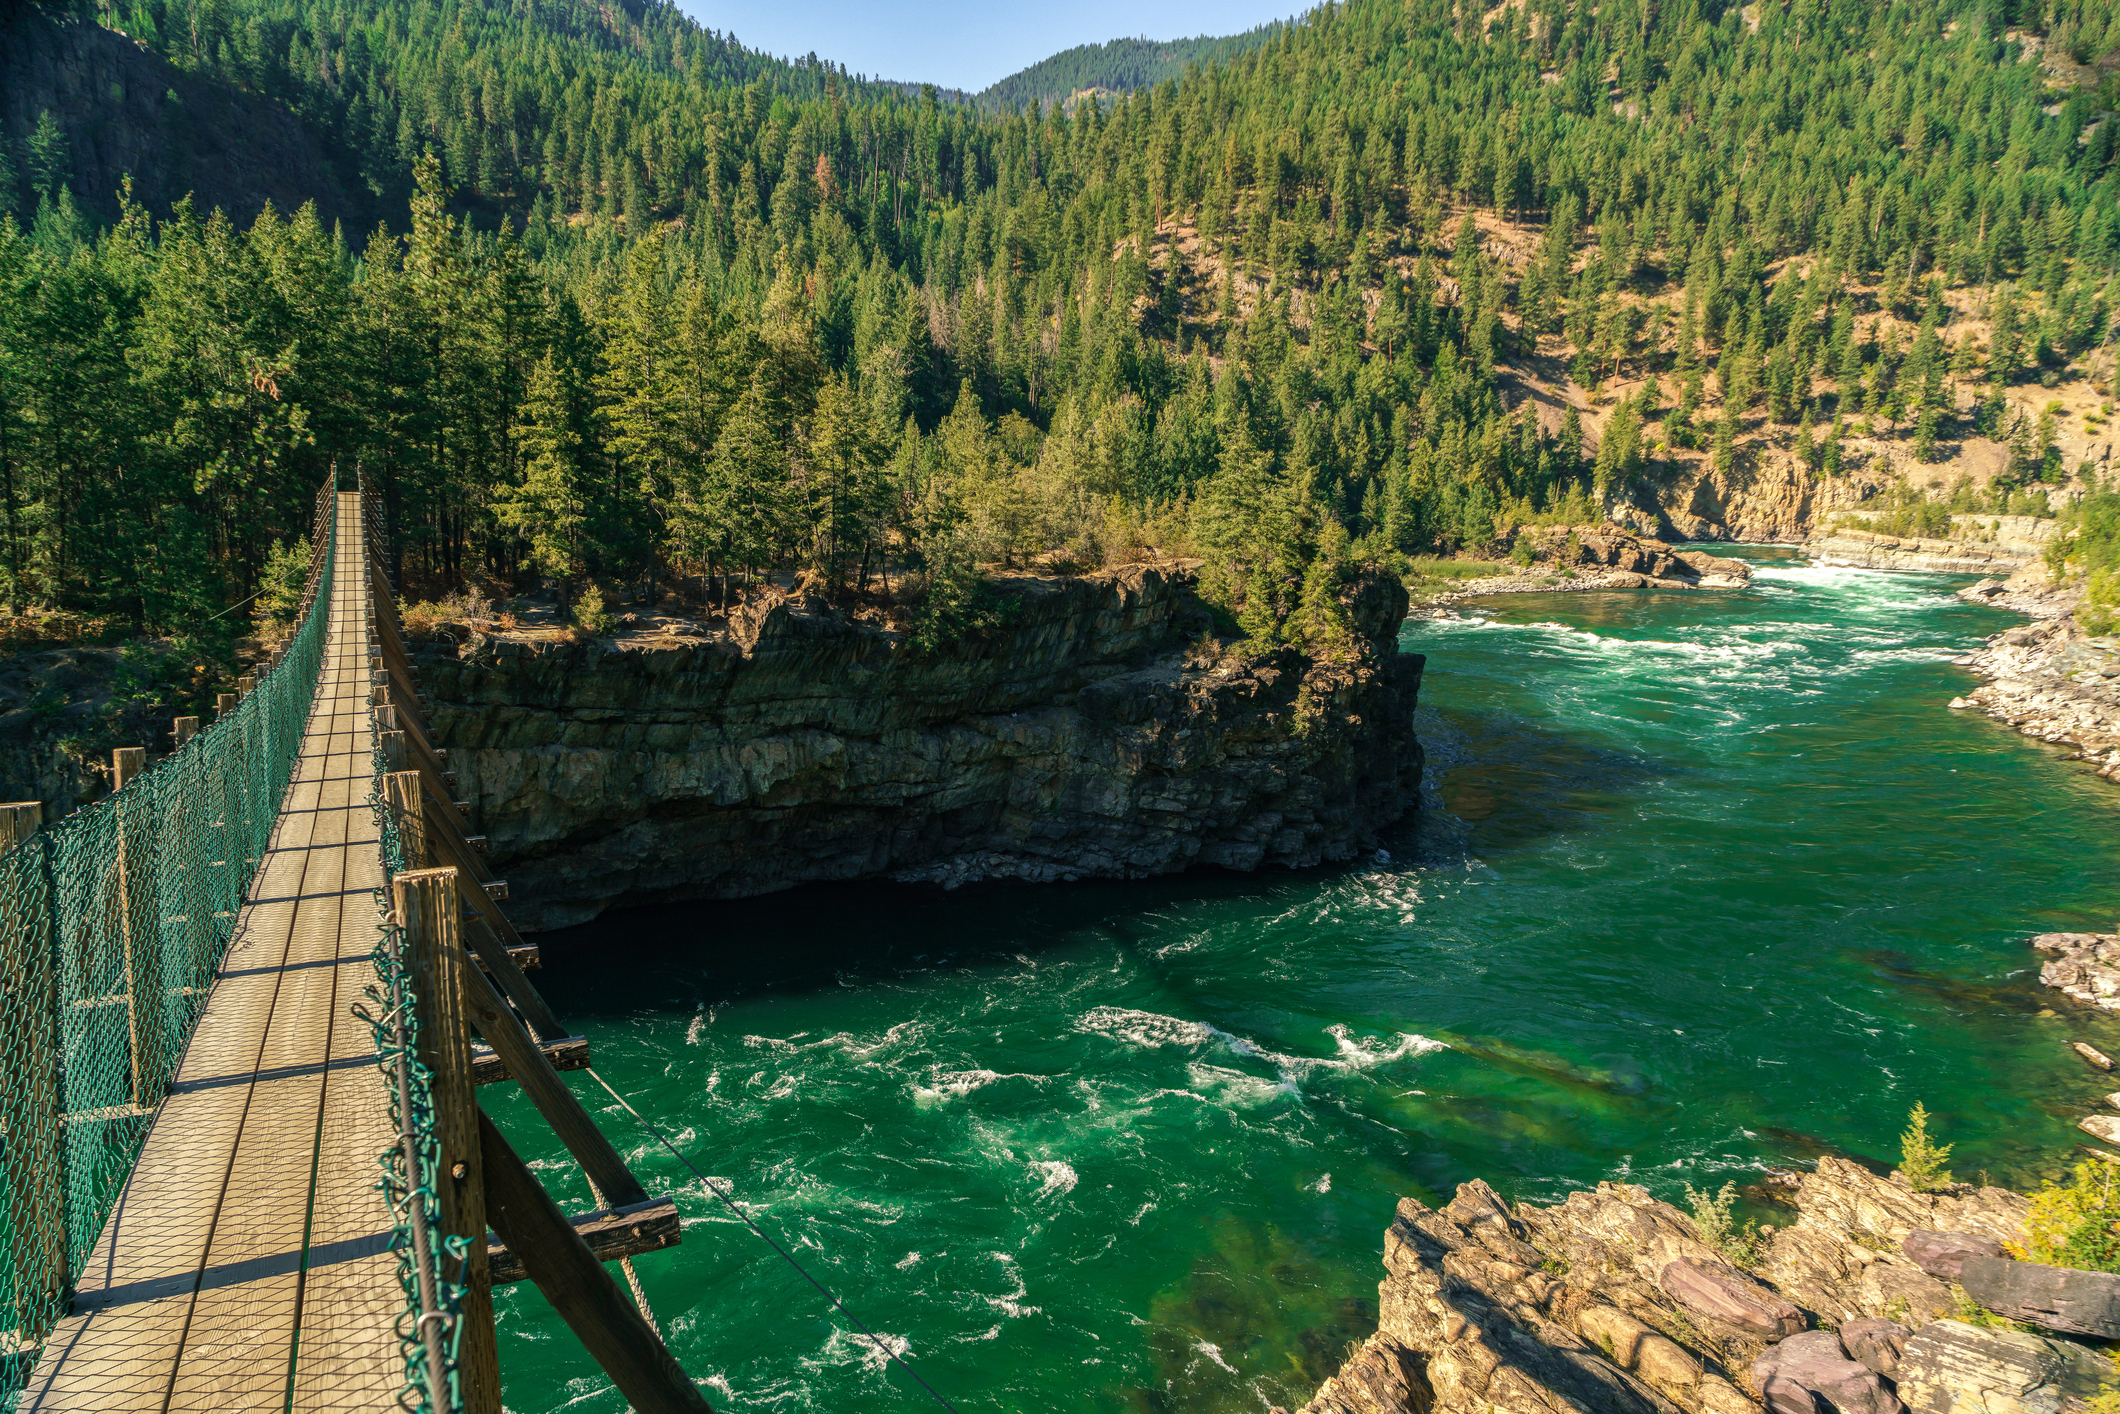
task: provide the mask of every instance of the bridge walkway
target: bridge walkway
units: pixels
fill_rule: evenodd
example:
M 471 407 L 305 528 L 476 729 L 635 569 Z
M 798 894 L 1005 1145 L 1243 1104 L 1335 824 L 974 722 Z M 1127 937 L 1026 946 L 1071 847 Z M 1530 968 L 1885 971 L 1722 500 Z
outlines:
M 383 865 L 370 797 L 374 776 L 368 627 L 369 570 L 360 494 L 336 494 L 336 548 L 323 667 L 295 771 L 274 834 L 199 1023 L 134 1169 L 78 1283 L 74 1313 L 52 1333 L 19 1408 L 40 1411 L 392 1410 L 406 1369 L 394 1328 L 404 1303 L 389 1242 L 394 1220 L 377 1188 L 379 1154 L 394 1140 L 388 1098 L 370 1030 L 348 1011 L 370 979 Z

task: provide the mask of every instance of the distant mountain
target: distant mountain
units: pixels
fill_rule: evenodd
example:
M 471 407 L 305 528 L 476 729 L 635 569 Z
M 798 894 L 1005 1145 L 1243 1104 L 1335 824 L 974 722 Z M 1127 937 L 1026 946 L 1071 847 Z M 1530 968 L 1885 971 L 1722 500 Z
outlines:
M 1256 48 L 1281 34 L 1286 23 L 1274 22 L 1231 37 L 1202 36 L 1161 42 L 1141 38 L 1119 39 L 1105 43 L 1082 45 L 1060 52 L 1003 79 L 978 95 L 978 101 L 990 107 L 1016 107 L 1027 100 L 1071 102 L 1087 93 L 1123 93 L 1180 77 L 1188 65 L 1226 61 Z

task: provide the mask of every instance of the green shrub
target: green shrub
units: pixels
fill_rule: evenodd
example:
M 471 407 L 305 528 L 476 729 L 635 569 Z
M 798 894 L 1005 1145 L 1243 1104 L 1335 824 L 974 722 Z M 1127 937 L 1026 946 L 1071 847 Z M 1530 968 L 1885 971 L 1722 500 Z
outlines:
M 616 618 L 610 611 L 600 590 L 592 584 L 576 600 L 572 608 L 573 621 L 581 629 L 592 636 L 607 636 L 616 629 Z
M 1953 1146 L 1934 1144 L 1927 1132 L 1928 1115 L 1923 1105 L 1918 1102 L 1909 1113 L 1909 1128 L 1902 1134 L 1902 1160 L 1900 1171 L 1914 1191 L 1920 1193 L 1934 1192 L 1953 1184 L 1952 1174 L 1942 1166 Z
M 1738 1227 L 1731 1212 L 1738 1190 L 1733 1182 L 1727 1182 L 1713 1194 L 1686 1184 L 1685 1190 L 1693 1224 L 1702 1242 L 1739 1267 L 1751 1266 L 1758 1258 L 1766 1233 L 1749 1221 Z
M 2112 1161 L 2085 1159 L 2075 1166 L 2071 1182 L 2064 1187 L 2049 1183 L 2032 1197 L 2026 1221 L 2027 1247 L 2024 1255 L 2034 1262 L 2105 1272 L 2120 1272 L 2120 1174 Z

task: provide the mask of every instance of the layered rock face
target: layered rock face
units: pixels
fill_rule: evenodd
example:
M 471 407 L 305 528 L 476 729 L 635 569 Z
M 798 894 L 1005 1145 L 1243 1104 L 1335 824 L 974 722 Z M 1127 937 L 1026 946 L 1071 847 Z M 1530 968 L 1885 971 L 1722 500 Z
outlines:
M 1849 478 L 1838 482 L 1819 477 L 1792 459 L 1777 458 L 1720 472 L 1706 461 L 1693 465 L 1678 483 L 1667 490 L 1654 510 L 1668 526 L 1668 534 L 1677 539 L 1755 542 L 1796 542 L 1808 535 L 1816 516 L 1844 502 L 1853 504 L 1861 488 Z
M 1508 1206 L 1484 1182 L 1467 1183 L 1440 1211 L 1403 1199 L 1386 1237 L 1377 1331 L 1318 1392 L 1302 1414 L 1670 1414 L 1847 1411 L 2052 1409 L 2098 1391 L 2101 1363 L 2081 1346 L 2056 1338 L 1968 1327 L 1949 1317 L 1959 1306 L 1948 1283 L 1969 1267 L 1992 1262 L 2005 1244 L 2023 1244 L 2026 1199 L 2005 1190 L 1961 1185 L 1926 1195 L 1848 1162 L 1826 1157 L 1811 1174 L 1785 1176 L 1795 1222 L 1772 1233 L 1746 1268 L 1704 1242 L 1689 1217 L 1633 1185 L 1602 1184 L 1552 1207 Z
M 1407 595 L 1395 578 L 1371 574 L 1347 592 L 1354 641 L 1331 662 L 1286 647 L 1253 655 L 1214 640 L 1185 568 L 1130 566 L 1077 578 L 1016 578 L 1008 621 L 930 653 L 811 594 L 772 591 L 701 633 L 614 645 L 499 633 L 429 650 L 419 661 L 437 735 L 511 888 L 511 913 L 525 931 L 565 926 L 617 905 L 757 894 L 809 881 L 886 877 L 945 883 L 1153 876 L 1194 866 L 1301 866 L 1352 856 L 1411 805 L 1422 759 L 1410 729 L 1422 660 L 1395 649 Z
M 2007 576 L 2038 562 L 2056 532 L 2056 521 L 2044 517 L 1954 515 L 1948 538 L 1891 535 L 1844 526 L 1821 530 L 1805 543 L 1805 553 L 1821 564 L 1942 573 L 1959 573 Z

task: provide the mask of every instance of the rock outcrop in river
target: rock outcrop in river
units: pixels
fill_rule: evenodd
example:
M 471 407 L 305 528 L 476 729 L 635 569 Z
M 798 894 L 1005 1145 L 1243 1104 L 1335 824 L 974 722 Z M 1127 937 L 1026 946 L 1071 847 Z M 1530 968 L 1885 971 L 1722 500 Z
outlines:
M 1812 1172 L 1782 1180 L 1796 1214 L 1743 1267 L 1704 1242 L 1690 1218 L 1636 1186 L 1606 1183 L 1551 1207 L 1509 1206 L 1483 1182 L 1465 1183 L 1441 1210 L 1403 1199 L 1386 1237 L 1377 1329 L 1304 1409 L 1303 1414 L 1748 1414 L 1960 1413 L 2025 1414 L 2081 1407 L 2113 1373 L 2101 1353 L 2062 1335 L 1973 1326 L 1953 1317 L 1971 1309 L 1953 1282 L 2029 1309 L 2012 1291 L 2053 1284 L 2058 1269 L 1995 1259 L 2024 1242 L 2025 1198 L 2007 1190 L 1959 1185 L 1932 1195 L 1829 1156 Z M 2117 1280 L 2088 1272 L 2059 1275 L 2097 1285 Z
M 511 913 L 526 931 L 578 923 L 611 906 L 757 894 L 809 881 L 884 877 L 945 883 L 1148 876 L 1206 864 L 1242 870 L 1349 858 L 1410 807 L 1422 761 L 1410 727 L 1423 659 L 1395 647 L 1408 597 L 1395 577 L 1370 573 L 1347 590 L 1353 643 L 1329 662 L 1285 646 L 1260 653 L 1214 639 L 1185 567 L 1132 565 L 1079 577 L 1015 577 L 1008 623 L 924 653 L 890 626 L 846 612 L 814 594 L 773 590 L 720 621 L 663 637 L 586 643 L 519 632 L 477 633 L 420 657 L 435 730 L 511 889 Z
M 2082 586 L 2049 584 L 2045 565 L 2032 565 L 2004 580 L 1986 579 L 1960 592 L 1959 597 L 2032 615 L 2034 622 L 1994 635 L 1982 648 L 1956 661 L 1991 681 L 1949 704 L 1955 709 L 1977 709 L 2049 744 L 2071 747 L 2105 779 L 2120 781 L 2120 639 L 2089 634 L 2078 620 Z

